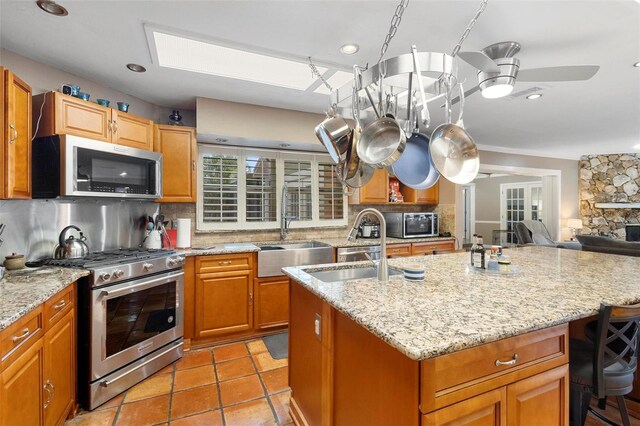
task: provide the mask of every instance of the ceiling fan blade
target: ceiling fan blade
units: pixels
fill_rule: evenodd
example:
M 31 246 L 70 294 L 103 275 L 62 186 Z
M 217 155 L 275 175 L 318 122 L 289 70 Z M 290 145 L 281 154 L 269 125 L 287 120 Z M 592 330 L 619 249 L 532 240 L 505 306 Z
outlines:
M 479 86 L 476 86 L 464 92 L 464 94 L 465 98 L 480 90 Z M 454 105 L 459 102 L 460 102 L 460 98 L 461 97 L 457 96 L 456 97 L 452 99 L 451 104 Z M 445 108 L 445 104 L 444 104 L 440 106 L 442 107 L 440 108 Z
M 520 70 L 517 77 L 518 81 L 540 82 L 551 81 L 578 81 L 587 80 L 593 77 L 598 71 L 600 67 L 599 65 L 577 65 L 573 66 L 565 66 L 538 68 Z
M 465 51 L 457 53 L 459 57 L 467 63 L 484 72 L 500 72 L 500 69 L 496 63 L 484 53 L 479 51 Z

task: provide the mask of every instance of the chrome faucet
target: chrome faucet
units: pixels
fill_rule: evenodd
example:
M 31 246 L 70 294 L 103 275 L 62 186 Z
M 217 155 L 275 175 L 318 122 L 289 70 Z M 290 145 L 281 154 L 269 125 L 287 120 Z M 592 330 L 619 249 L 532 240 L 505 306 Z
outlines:
M 378 218 L 380 225 L 380 259 L 377 265 L 377 280 L 380 282 L 385 283 L 389 281 L 388 266 L 386 252 L 386 222 L 381 212 L 373 208 L 366 208 L 358 213 L 356 217 L 353 225 L 347 237 L 348 240 L 353 242 L 356 238 L 358 230 L 358 226 L 363 218 L 368 215 L 373 215 Z
M 286 213 L 286 203 L 288 195 L 288 186 L 285 181 L 282 188 L 281 205 L 280 226 L 280 240 L 286 240 L 290 222 L 297 218 L 294 216 L 288 216 Z

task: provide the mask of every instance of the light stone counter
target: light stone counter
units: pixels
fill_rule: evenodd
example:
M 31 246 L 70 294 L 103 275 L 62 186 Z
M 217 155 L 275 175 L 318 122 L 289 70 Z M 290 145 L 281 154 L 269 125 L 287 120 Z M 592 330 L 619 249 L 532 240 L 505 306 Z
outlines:
M 187 256 L 216 255 L 221 254 L 247 253 L 260 251 L 259 247 L 253 244 L 247 243 L 236 243 L 234 244 L 225 244 L 201 248 L 179 249 L 175 250 L 177 254 L 181 254 Z
M 387 284 L 380 284 L 374 279 L 365 279 L 342 282 L 324 283 L 305 273 L 320 270 L 339 269 L 355 265 L 370 266 L 368 262 L 284 268 L 287 275 L 389 344 L 412 359 L 420 360 L 597 314 L 601 302 L 613 304 L 630 304 L 640 302 L 640 258 L 589 252 L 542 247 L 525 247 L 506 251 L 518 272 L 507 276 L 469 270 L 469 253 L 389 259 L 389 266 L 398 270 L 405 264 L 423 260 L 427 272 L 425 282 L 411 282 L 394 275 Z
M 320 239 L 316 240 L 330 245 L 335 248 L 342 247 L 352 247 L 365 246 L 380 245 L 380 238 L 375 239 L 359 238 L 352 242 L 348 241 L 346 237 L 343 239 Z M 404 239 L 389 237 L 387 237 L 387 244 L 405 244 L 426 242 L 447 241 L 455 241 L 454 237 L 432 237 L 416 238 Z
M 58 292 L 82 277 L 89 275 L 89 270 L 55 267 L 43 267 L 41 268 L 31 268 L 15 271 L 7 271 L 4 278 L 0 282 L 0 330 L 7 327 L 24 315 L 36 308 Z

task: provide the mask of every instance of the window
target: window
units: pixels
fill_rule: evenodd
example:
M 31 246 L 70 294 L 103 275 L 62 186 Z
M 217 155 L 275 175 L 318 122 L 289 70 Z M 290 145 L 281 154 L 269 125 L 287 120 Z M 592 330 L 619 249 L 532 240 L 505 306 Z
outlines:
M 335 168 L 327 155 L 307 154 L 246 149 L 232 149 L 203 144 L 199 147 L 198 178 L 197 230 L 236 230 L 279 229 L 283 193 L 285 193 L 285 214 L 292 219 L 291 228 L 347 226 L 347 202 L 341 184 L 335 174 Z

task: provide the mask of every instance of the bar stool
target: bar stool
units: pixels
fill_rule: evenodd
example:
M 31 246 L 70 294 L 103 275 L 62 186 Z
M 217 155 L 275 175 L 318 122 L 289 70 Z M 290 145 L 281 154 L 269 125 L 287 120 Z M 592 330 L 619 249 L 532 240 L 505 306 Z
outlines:
M 631 426 L 624 396 L 632 391 L 638 359 L 638 339 L 640 323 L 640 304 L 625 306 L 601 305 L 599 317 L 593 342 L 570 340 L 570 388 L 571 416 L 574 426 L 584 426 L 588 410 L 610 425 L 617 425 L 598 413 L 589 406 L 592 395 L 601 400 L 615 395 L 624 426 Z

